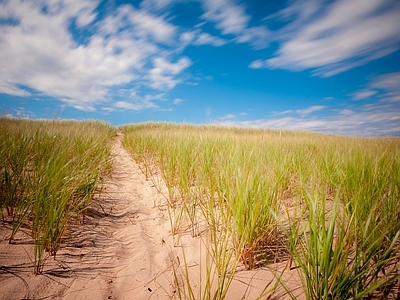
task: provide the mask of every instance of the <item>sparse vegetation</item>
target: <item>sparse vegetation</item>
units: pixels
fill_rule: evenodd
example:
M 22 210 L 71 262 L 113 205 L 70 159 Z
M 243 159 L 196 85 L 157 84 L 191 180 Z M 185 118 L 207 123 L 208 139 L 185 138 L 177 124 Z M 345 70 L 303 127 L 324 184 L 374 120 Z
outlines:
M 248 270 L 263 267 L 269 268 L 277 262 L 287 260 L 289 265 L 297 270 L 302 281 L 302 288 L 307 299 L 363 299 L 377 297 L 383 299 L 396 298 L 394 286 L 399 286 L 400 222 L 400 140 L 396 138 L 359 138 L 286 131 L 245 129 L 154 123 L 145 123 L 119 127 L 124 134 L 123 143 L 147 177 L 161 190 L 160 181 L 164 182 L 167 188 L 166 198 L 175 246 L 181 246 L 184 238 L 198 238 L 205 258 L 201 263 L 201 275 L 198 282 L 193 279 L 182 247 L 182 262 L 174 265 L 175 295 L 181 299 L 225 299 L 239 265 Z M 0 119 L 0 130 L 2 138 L 0 142 L 0 207 L 3 223 L 12 224 L 11 244 L 19 230 L 30 232 L 34 245 L 34 268 L 36 275 L 41 273 L 47 256 L 56 255 L 70 218 L 80 218 L 89 204 L 103 175 L 111 170 L 110 143 L 117 129 L 101 122 L 36 121 Z M 282 271 L 274 272 L 277 284 L 273 285 L 259 297 L 268 297 L 278 285 L 286 290 L 287 296 L 297 298 L 285 280 Z
M 55 256 L 59 248 L 64 233 L 70 219 L 81 215 L 89 204 L 91 200 L 101 176 L 111 169 L 110 158 L 110 142 L 115 130 L 106 124 L 94 121 L 83 122 L 63 121 L 36 121 L 0 119 L 0 130 L 2 138 L 0 142 L 0 166 L 1 170 L 0 205 L 3 222 L 11 222 L 13 229 L 9 240 L 11 244 L 17 232 L 22 228 L 27 229 L 31 234 L 34 244 L 34 256 L 35 274 L 41 274 L 45 261 L 46 253 Z
M 168 188 L 168 199 L 172 228 L 178 246 L 182 232 L 192 231 L 192 236 L 199 235 L 212 259 L 212 264 L 202 265 L 209 280 L 202 284 L 191 282 L 188 267 L 183 267 L 184 287 L 181 282 L 180 297 L 190 299 L 224 299 L 237 266 L 240 262 L 248 269 L 269 265 L 278 260 L 291 258 L 299 272 L 306 299 L 360 299 L 371 296 L 387 297 L 398 278 L 400 196 L 400 140 L 395 138 L 355 138 L 299 132 L 260 130 L 167 124 L 163 123 L 146 123 L 122 127 L 125 134 L 124 143 L 149 178 L 161 175 Z M 200 223 L 202 229 L 193 235 L 193 228 L 198 228 Z M 285 282 L 277 275 L 279 283 L 285 287 Z M 288 287 L 287 294 L 295 298 Z M 192 286 L 199 287 L 196 294 Z

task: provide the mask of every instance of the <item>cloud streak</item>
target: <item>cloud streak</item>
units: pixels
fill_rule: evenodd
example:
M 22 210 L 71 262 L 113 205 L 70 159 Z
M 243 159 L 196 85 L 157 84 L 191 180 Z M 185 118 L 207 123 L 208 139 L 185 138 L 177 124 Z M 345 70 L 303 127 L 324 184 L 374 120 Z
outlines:
M 397 105 L 400 105 L 400 72 L 395 72 L 393 73 L 383 74 L 375 77 L 368 83 L 366 88 L 358 91 L 353 94 L 353 100 L 359 100 L 370 99 L 373 97 L 380 99 L 381 102 L 386 103 L 397 103 Z
M 275 117 L 263 119 L 251 120 L 238 120 L 232 117 L 232 113 L 229 117 L 223 117 L 212 122 L 219 125 L 228 126 L 248 127 L 257 128 L 284 129 L 290 130 L 311 131 L 325 133 L 331 133 L 343 135 L 364 136 L 389 136 L 400 135 L 400 111 L 399 107 L 392 104 L 372 104 L 366 105 L 358 109 L 343 109 L 339 110 L 330 108 L 318 107 L 313 106 L 300 110 L 293 111 L 275 112 Z M 314 113 L 323 109 L 326 115 L 324 116 Z
M 257 49 L 268 46 L 270 33 L 268 29 L 264 26 L 248 26 L 251 18 L 246 12 L 246 8 L 244 5 L 236 4 L 235 1 L 223 0 L 201 0 L 205 11 L 202 18 L 206 20 L 215 23 L 216 28 L 221 30 L 222 34 L 227 35 L 231 34 L 236 36 L 235 41 L 239 43 L 249 43 Z
M 185 57 L 180 59 L 175 63 L 171 63 L 161 57 L 159 57 L 153 60 L 154 67 L 149 72 L 150 86 L 155 89 L 171 89 L 175 87 L 181 80 L 175 79 L 175 75 L 180 74 L 184 69 L 188 68 L 191 64 L 191 60 Z
M 339 0 L 330 4 L 327 9 L 322 9 L 321 1 L 307 0 L 297 2 L 274 16 L 288 19 L 292 18 L 289 24 L 276 33 L 277 40 L 281 42 L 280 47 L 275 53 L 274 57 L 264 60 L 260 59 L 252 62 L 248 67 L 253 68 L 280 68 L 295 71 L 310 69 L 318 76 L 327 77 L 331 76 L 387 55 L 396 51 L 400 48 L 400 28 L 397 23 L 400 18 L 400 3 L 390 0 Z
M 203 32 L 199 29 L 194 29 L 196 30 L 187 31 L 181 34 L 180 37 L 180 41 L 182 45 L 181 48 L 182 49 L 186 48 L 190 44 L 198 46 L 201 45 L 209 45 L 217 47 L 223 46 L 229 42 L 225 40 L 216 36 L 213 36 L 208 33 L 204 32 Z

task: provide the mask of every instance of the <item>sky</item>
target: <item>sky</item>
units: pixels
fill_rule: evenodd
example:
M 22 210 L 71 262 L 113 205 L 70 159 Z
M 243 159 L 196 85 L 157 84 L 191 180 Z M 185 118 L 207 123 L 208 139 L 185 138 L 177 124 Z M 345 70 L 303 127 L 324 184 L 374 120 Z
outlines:
M 369 136 L 400 136 L 400 0 L 246 0 L 0 0 L 0 115 L 8 118 L 102 120 L 116 126 L 131 123 L 155 121 L 311 131 L 346 135 Z

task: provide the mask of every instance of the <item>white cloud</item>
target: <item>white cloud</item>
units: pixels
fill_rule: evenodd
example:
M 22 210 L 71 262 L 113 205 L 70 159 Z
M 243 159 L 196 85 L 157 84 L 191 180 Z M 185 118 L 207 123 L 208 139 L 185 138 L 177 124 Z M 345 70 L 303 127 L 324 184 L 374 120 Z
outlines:
M 256 48 L 262 48 L 267 46 L 268 40 L 270 33 L 268 29 L 264 26 L 250 27 L 249 24 L 251 17 L 246 13 L 246 9 L 244 5 L 234 4 L 235 1 L 225 0 L 202 0 L 203 5 L 205 12 L 202 17 L 204 19 L 216 23 L 216 28 L 220 29 L 223 35 L 231 34 L 235 35 L 237 43 L 250 43 Z
M 35 114 L 31 111 L 28 110 L 23 107 L 17 107 L 13 108 L 7 109 L 7 113 L 6 113 L 0 117 L 11 118 L 21 118 L 25 119 L 34 118 L 35 116 Z
M 277 112 L 273 112 L 273 115 L 277 116 L 280 115 L 286 115 L 293 114 L 303 116 L 307 116 L 315 112 L 320 111 L 326 108 L 325 106 L 319 105 L 315 105 L 307 108 L 295 110 L 288 110 Z
M 156 108 L 157 106 L 150 102 L 143 102 L 135 103 L 124 101 L 116 101 L 112 106 L 118 109 L 131 110 L 139 111 L 137 110 L 142 110 L 148 108 Z
M 367 136 L 375 136 L 400 135 L 400 108 L 392 104 L 375 104 L 373 105 L 366 105 L 359 109 L 355 110 L 349 109 L 345 109 L 338 111 L 330 110 L 328 115 L 322 117 L 318 116 L 300 115 L 295 114 L 281 117 L 275 117 L 267 119 L 263 119 L 244 121 L 239 121 L 234 118 L 222 119 L 213 122 L 219 125 L 260 128 L 283 129 L 309 131 L 346 135 Z M 274 115 L 283 115 L 280 112 Z M 283 114 L 288 114 L 291 112 L 287 111 Z
M 177 29 L 174 25 L 167 23 L 164 19 L 160 17 L 156 17 L 146 12 L 138 11 L 134 13 L 129 13 L 130 19 L 132 23 L 136 27 L 139 32 L 150 35 L 158 41 L 163 42 L 169 44 L 174 37 Z
M 256 49 L 261 49 L 267 47 L 270 41 L 270 33 L 268 29 L 266 27 L 262 26 L 258 26 L 256 27 L 250 27 L 245 29 L 237 38 L 237 42 L 242 43 L 248 43 L 252 44 L 255 48 Z
M 149 71 L 150 86 L 155 89 L 171 89 L 175 87 L 181 80 L 174 77 L 181 73 L 185 69 L 191 65 L 191 60 L 185 57 L 179 59 L 176 63 L 172 63 L 161 57 L 160 57 L 153 60 L 154 68 Z
M 290 114 L 294 112 L 294 110 L 287 110 L 283 111 L 273 111 L 272 114 L 274 116 L 278 116 Z
M 175 98 L 173 101 L 174 106 L 175 105 L 178 105 L 186 101 L 184 100 L 179 98 Z
M 218 119 L 220 123 L 221 122 L 225 122 L 231 120 L 235 120 L 237 116 L 233 114 L 228 114 L 228 115 L 221 117 Z
M 189 44 L 193 42 L 197 34 L 196 31 L 186 31 L 181 34 L 179 40 L 180 38 L 180 42 L 184 45 L 183 46 L 182 48 L 186 47 Z
M 172 42 L 177 32 L 177 27 L 167 22 L 161 17 L 153 15 L 145 10 L 138 10 L 130 5 L 122 5 L 116 10 L 114 14 L 107 16 L 105 20 L 101 24 L 100 28 L 102 33 L 107 34 L 112 34 L 117 35 L 122 30 L 130 29 L 129 31 L 132 37 L 138 39 L 138 38 L 145 39 L 150 38 L 157 42 L 168 44 Z
M 54 97 L 75 108 L 92 112 L 101 103 L 105 104 L 112 99 L 117 88 L 123 88 L 127 85 L 134 88 L 147 86 L 151 84 L 153 88 L 172 88 L 182 80 L 174 78 L 185 68 L 179 69 L 181 63 L 187 62 L 186 58 L 180 59 L 174 69 L 167 65 L 166 71 L 161 72 L 157 79 L 157 70 L 151 70 L 147 67 L 155 61 L 166 61 L 172 57 L 163 49 L 163 45 L 172 43 L 177 36 L 177 28 L 160 17 L 143 10 L 139 10 L 130 5 L 122 5 L 112 14 L 107 15 L 104 20 L 96 20 L 95 8 L 100 4 L 98 0 L 75 1 L 71 0 L 46 0 L 40 1 L 26 0 L 0 1 L 0 20 L 13 20 L 13 22 L 2 22 L 0 26 L 0 92 L 17 96 L 30 96 L 33 89 L 38 95 Z M 70 31 L 70 25 L 92 33 L 82 43 L 78 42 Z
M 233 4 L 232 1 L 226 0 L 204 0 L 203 3 L 206 11 L 202 18 L 212 21 L 216 23 L 216 27 L 220 29 L 223 34 L 240 34 L 248 25 L 250 18 L 245 12 L 245 8 L 242 6 Z
M 76 109 L 88 112 L 92 112 L 96 110 L 94 105 L 95 103 L 96 102 L 86 100 L 80 101 L 74 99 L 66 98 L 58 99 L 63 102 L 62 106 L 61 106 L 63 111 L 65 107 L 68 106 L 72 107 Z
M 380 97 L 382 101 L 389 102 L 393 102 L 399 105 L 400 101 L 400 72 L 385 74 L 378 76 L 371 82 L 370 86 L 380 92 Z
M 102 109 L 105 110 L 111 111 L 118 110 L 133 110 L 137 111 L 147 109 L 159 109 L 159 107 L 156 103 L 156 101 L 165 101 L 165 93 L 152 94 L 148 94 L 144 96 L 137 95 L 136 93 L 131 93 L 131 95 L 126 94 L 123 101 L 115 101 L 111 107 L 107 107 Z
M 232 126 L 236 126 L 234 125 L 242 122 L 237 119 L 246 116 L 247 114 L 246 112 L 242 112 L 238 114 L 236 114 L 230 113 L 224 116 L 218 117 L 216 121 L 212 123 L 216 123 L 224 125 L 231 126 L 231 125 L 229 124 L 233 124 Z M 211 112 L 210 108 L 207 108 L 206 113 L 206 117 L 209 117 Z
M 264 60 L 259 60 L 261 59 L 253 61 L 249 64 L 249 68 L 255 69 L 259 69 L 267 66 Z
M 317 111 L 323 110 L 325 107 L 326 106 L 317 105 L 315 106 L 311 106 L 305 109 L 295 110 L 296 113 L 302 116 L 306 116 L 311 114 Z
M 197 29 L 191 31 L 187 31 L 182 33 L 179 38 L 181 43 L 181 45 L 180 49 L 182 49 L 186 48 L 189 44 L 198 45 L 211 45 L 217 47 L 223 46 L 224 45 L 228 43 L 229 42 L 225 40 L 216 36 L 213 36 L 208 33 L 204 32 L 197 28 Z
M 321 8 L 324 2 L 320 0 L 308 0 L 306 1 L 291 1 L 289 6 L 275 13 L 268 16 L 263 19 L 268 20 L 275 19 L 281 21 L 290 21 L 290 23 L 282 30 L 290 33 L 293 28 L 297 27 L 304 22 L 311 19 Z
M 141 7 L 145 8 L 149 10 L 161 10 L 167 7 L 171 4 L 175 2 L 179 2 L 181 0 L 144 0 L 140 3 Z
M 116 110 L 115 108 L 107 107 L 102 107 L 101 110 L 107 112 L 108 113 L 112 112 Z
M 64 3 L 69 3 L 65 6 L 70 9 L 69 15 L 76 17 L 76 21 L 79 28 L 87 25 L 91 23 L 95 19 L 96 15 L 94 11 L 98 4 L 97 0 L 85 0 L 81 1 L 69 0 L 65 0 Z M 57 1 L 52 1 L 47 5 L 54 5 L 60 8 L 56 10 L 56 13 L 60 13 L 64 6 L 60 6 Z
M 200 33 L 197 37 L 197 38 L 193 43 L 193 44 L 198 45 L 208 45 L 206 44 L 212 45 L 217 47 L 225 45 L 227 42 L 224 40 L 220 38 L 215 36 L 211 36 L 210 34 L 206 33 Z
M 400 72 L 396 72 L 394 73 L 388 73 L 373 77 L 369 83 L 367 84 L 367 88 L 358 91 L 353 94 L 353 99 L 356 100 L 367 99 L 375 95 L 382 102 L 400 102 Z
M 356 100 L 361 100 L 369 98 L 377 93 L 376 91 L 372 90 L 360 90 L 353 94 L 353 99 Z
M 400 6 L 398 2 L 391 0 L 339 0 L 329 5 L 325 12 L 319 0 L 296 1 L 291 7 L 284 10 L 280 16 L 295 18 L 290 24 L 277 33 L 277 38 L 284 40 L 274 57 L 255 64 L 271 68 L 281 68 L 293 70 L 315 69 L 315 74 L 323 76 L 331 76 L 357 66 L 392 53 L 400 48 L 400 28 L 397 23 L 400 18 Z
M 31 94 L 31 93 L 14 85 L 13 83 L 8 81 L 3 81 L 5 82 L 0 82 L 0 93 L 3 93 L 15 96 L 26 97 L 30 96 Z M 0 72 L 1 74 L 1 70 Z
M 391 90 L 395 90 L 400 91 L 400 72 L 394 72 L 396 73 L 391 73 L 378 76 L 374 81 L 372 85 L 373 87 L 386 89 Z

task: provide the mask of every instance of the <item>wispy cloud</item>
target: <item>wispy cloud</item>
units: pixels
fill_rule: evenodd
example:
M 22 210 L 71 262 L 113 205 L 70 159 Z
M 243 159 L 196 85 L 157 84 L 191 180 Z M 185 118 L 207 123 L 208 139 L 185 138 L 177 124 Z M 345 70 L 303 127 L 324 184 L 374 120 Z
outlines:
M 381 102 L 393 102 L 400 106 L 400 72 L 394 72 L 396 73 L 391 73 L 379 75 L 372 78 L 365 88 L 358 91 L 353 94 L 353 99 L 355 100 L 368 99 L 374 96 L 375 98 L 380 99 Z
M 235 1 L 225 0 L 202 0 L 203 5 L 205 12 L 202 17 L 204 19 L 215 23 L 217 28 L 221 30 L 222 34 L 227 35 L 231 34 L 236 36 L 235 41 L 239 43 L 249 43 L 256 48 L 262 48 L 268 46 L 270 33 L 268 29 L 264 26 L 248 26 L 251 18 L 246 12 L 246 7 L 243 5 L 235 3 Z
M 283 18 L 291 22 L 276 33 L 277 40 L 282 42 L 274 57 L 264 60 L 255 60 L 248 67 L 255 68 L 279 68 L 295 70 L 313 69 L 315 74 L 321 76 L 331 76 L 392 53 L 400 48 L 400 28 L 398 24 L 400 17 L 400 2 L 392 0 L 338 0 L 328 5 L 322 6 L 323 1 L 311 0 L 295 1 L 292 5 L 272 17 L 277 18 Z
M 133 29 L 136 31 L 131 33 L 131 37 L 145 39 L 151 38 L 155 42 L 170 44 L 173 40 L 177 32 L 178 28 L 172 24 L 168 23 L 163 17 L 153 15 L 145 10 L 140 10 L 136 9 L 131 5 L 124 5 L 119 7 L 115 13 L 107 17 L 102 23 L 100 29 L 107 34 L 116 34 L 125 29 Z
M 290 110 L 279 113 L 275 112 L 274 117 L 247 121 L 239 120 L 234 117 L 216 120 L 214 123 L 221 125 L 228 126 L 279 129 L 310 131 L 345 135 L 368 136 L 400 135 L 400 111 L 399 107 L 392 104 L 370 104 L 357 109 L 344 109 L 338 110 L 325 107 L 324 110 L 329 113 L 323 116 L 318 114 L 311 114 L 322 109 L 322 108 L 311 107 L 300 110 Z
M 189 45 L 189 44 L 196 45 L 211 45 L 217 47 L 223 46 L 224 45 L 228 43 L 228 41 L 216 36 L 213 36 L 208 33 L 204 32 L 197 28 L 197 29 L 185 32 L 180 35 L 181 49 L 183 49 Z
M 8 109 L 1 117 L 8 118 L 20 118 L 25 119 L 34 118 L 35 116 L 35 114 L 31 111 L 26 109 L 26 108 L 19 106 L 17 107 Z
M 371 86 L 373 88 L 378 90 L 383 91 L 383 96 L 382 94 L 383 99 L 388 101 L 400 103 L 400 72 L 396 72 L 396 73 L 385 74 L 378 76 L 372 81 Z
M 175 105 L 178 105 L 186 101 L 180 98 L 175 98 L 172 103 Z
M 206 33 L 200 33 L 194 41 L 193 44 L 198 45 L 207 45 L 207 44 L 219 47 L 224 45 L 228 42 L 216 36 L 211 36 L 210 34 Z
M 216 23 L 216 27 L 220 29 L 223 34 L 234 34 L 238 35 L 246 29 L 250 20 L 250 16 L 245 13 L 245 7 L 242 5 L 235 5 L 232 1 L 226 0 L 204 0 L 203 5 L 206 11 L 202 18 Z
M 61 1 L 28 1 L 16 0 L 0 2 L 0 43 L 1 53 L 0 92 L 18 96 L 30 96 L 34 91 L 37 96 L 49 96 L 61 100 L 64 104 L 81 110 L 92 111 L 99 105 L 106 105 L 115 95 L 116 88 L 124 89 L 138 89 L 144 86 L 150 86 L 156 90 L 170 89 L 183 80 L 178 77 L 191 64 L 188 59 L 164 50 L 164 46 L 177 47 L 176 39 L 178 35 L 178 28 L 160 16 L 155 16 L 145 10 L 139 10 L 130 5 L 123 5 L 103 19 L 97 19 L 96 9 L 99 2 L 90 0 L 80 1 L 67 0 Z M 71 30 L 73 26 L 78 33 L 83 32 L 78 38 L 84 38 L 84 42 L 79 42 Z M 134 107 L 152 107 L 145 103 Z
M 288 115 L 292 114 L 300 116 L 307 116 L 314 113 L 315 112 L 325 109 L 325 106 L 319 105 L 314 105 L 316 106 L 311 106 L 307 108 L 303 109 L 294 110 L 276 111 L 275 111 L 271 113 L 275 116 Z
M 150 86 L 155 89 L 171 89 L 175 87 L 181 80 L 175 78 L 175 75 L 179 74 L 185 69 L 191 65 L 191 60 L 185 57 L 179 59 L 176 63 L 172 63 L 161 57 L 159 57 L 154 59 L 153 63 L 154 67 L 149 72 Z
M 217 122 L 222 123 L 228 123 L 232 121 L 235 121 L 237 117 L 235 114 L 229 114 L 218 118 L 217 121 Z
M 240 122 L 242 122 L 238 120 L 241 119 L 247 115 L 247 113 L 246 112 L 243 112 L 239 113 L 230 113 L 224 116 L 217 117 L 214 122 L 215 123 L 225 124 Z M 209 115 L 207 116 L 210 116 L 211 111 L 208 107 L 209 112 L 208 110 Z
M 141 101 L 137 103 L 135 103 L 124 101 L 116 101 L 113 105 L 114 108 L 126 110 L 136 110 L 134 111 L 142 110 L 148 108 L 156 108 L 157 106 L 153 104 L 155 103 Z
M 311 106 L 305 109 L 297 110 L 295 112 L 300 115 L 303 116 L 307 116 L 313 113 L 324 109 L 325 107 L 326 106 L 322 106 L 318 105 L 320 106 Z
M 158 11 L 164 9 L 174 2 L 178 2 L 183 1 L 185 0 L 143 0 L 140 5 L 144 8 L 150 10 L 154 10 Z
M 165 93 L 152 94 L 148 94 L 144 96 L 138 95 L 134 92 L 129 95 L 127 94 L 122 98 L 125 100 L 114 101 L 110 106 L 101 108 L 106 111 L 125 110 L 131 110 L 138 111 L 146 109 L 161 109 L 157 102 L 166 102 Z
M 355 92 L 353 95 L 353 99 L 356 100 L 360 100 L 367 99 L 376 94 L 377 92 L 373 90 L 362 90 Z

